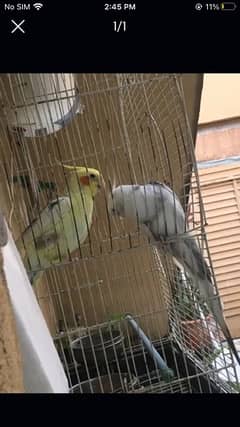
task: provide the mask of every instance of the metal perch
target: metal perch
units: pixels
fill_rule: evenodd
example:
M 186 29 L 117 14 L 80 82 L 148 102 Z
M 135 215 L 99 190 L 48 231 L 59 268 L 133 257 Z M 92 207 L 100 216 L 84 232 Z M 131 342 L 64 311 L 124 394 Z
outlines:
M 130 314 L 126 314 L 125 318 L 132 327 L 142 341 L 145 347 L 153 359 L 156 363 L 159 369 L 159 371 L 165 381 L 169 381 L 170 380 L 174 377 L 174 373 L 173 372 L 167 365 L 155 348 L 152 343 Z

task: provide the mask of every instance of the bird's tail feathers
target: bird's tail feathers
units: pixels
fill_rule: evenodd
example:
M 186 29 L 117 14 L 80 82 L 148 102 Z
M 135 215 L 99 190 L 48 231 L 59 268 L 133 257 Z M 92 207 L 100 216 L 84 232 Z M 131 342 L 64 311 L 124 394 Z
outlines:
M 200 288 L 200 294 L 202 298 L 206 303 L 214 318 L 216 322 L 220 327 L 227 342 L 232 352 L 240 366 L 240 358 L 237 351 L 232 338 L 224 317 L 222 304 L 220 299 L 218 295 L 214 293 L 214 288 L 211 282 L 203 281 L 202 286 L 200 282 L 199 290 Z
M 206 302 L 216 321 L 222 330 L 228 344 L 240 366 L 240 358 L 237 352 L 229 330 L 225 320 L 221 303 L 219 296 L 215 294 L 210 270 L 195 241 L 191 236 L 190 238 L 180 241 L 175 247 L 175 252 L 178 256 L 178 260 L 186 269 L 191 275 L 193 284 L 200 290 L 201 298 Z
M 215 293 L 210 270 L 193 236 L 189 235 L 186 239 L 180 237 L 175 240 L 171 240 L 168 242 L 168 250 L 181 266 L 182 265 L 191 276 L 193 285 L 200 291 L 201 298 L 205 301 L 217 323 L 220 327 L 232 352 L 240 365 L 240 359 L 224 317 L 220 299 Z
M 232 352 L 235 357 L 236 358 L 239 365 L 240 365 L 240 356 L 239 356 L 235 346 L 228 327 L 224 318 L 224 316 L 220 300 L 218 296 L 214 296 L 214 298 L 210 298 L 207 302 L 210 309 L 216 321 L 220 327 Z
M 223 323 L 225 323 L 225 327 L 221 326 L 221 327 L 223 331 L 228 344 L 239 365 L 240 365 L 240 357 L 238 353 L 232 338 L 229 330 L 226 324 L 226 322 Z

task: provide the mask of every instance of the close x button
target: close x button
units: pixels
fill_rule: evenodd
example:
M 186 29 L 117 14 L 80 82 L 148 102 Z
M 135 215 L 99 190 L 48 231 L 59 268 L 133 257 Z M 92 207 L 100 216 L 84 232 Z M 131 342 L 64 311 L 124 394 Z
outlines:
M 23 20 L 19 23 L 17 23 L 12 19 L 11 21 L 14 26 L 14 27 L 11 32 L 11 34 L 15 33 L 18 30 L 22 32 L 23 33 L 25 33 L 24 29 L 22 27 L 25 21 L 25 19 Z

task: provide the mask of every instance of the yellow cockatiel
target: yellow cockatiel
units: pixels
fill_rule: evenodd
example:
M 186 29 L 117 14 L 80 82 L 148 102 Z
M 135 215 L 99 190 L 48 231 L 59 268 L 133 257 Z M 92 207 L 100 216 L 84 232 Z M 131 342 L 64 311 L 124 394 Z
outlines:
M 101 176 L 98 170 L 92 168 L 67 166 L 63 165 L 67 172 L 67 184 L 65 193 L 67 194 L 52 201 L 40 212 L 38 217 L 28 226 L 17 243 L 17 245 L 23 257 L 26 268 L 30 270 L 29 277 L 32 284 L 35 285 L 42 275 L 44 270 L 54 264 L 60 263 L 62 260 L 66 259 L 68 255 L 77 249 L 86 239 L 91 227 L 94 202 L 94 198 L 100 187 L 100 182 Z M 43 271 L 38 270 L 43 269 Z

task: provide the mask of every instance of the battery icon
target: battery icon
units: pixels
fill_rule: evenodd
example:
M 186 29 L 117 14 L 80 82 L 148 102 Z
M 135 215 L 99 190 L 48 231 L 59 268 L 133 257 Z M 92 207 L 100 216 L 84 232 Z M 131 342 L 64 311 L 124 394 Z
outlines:
M 235 11 L 237 7 L 236 3 L 232 2 L 225 2 L 221 3 L 221 10 L 226 11 Z

